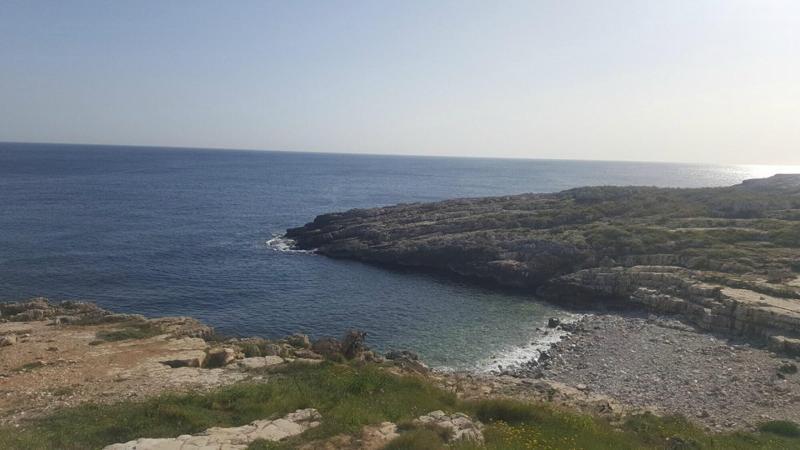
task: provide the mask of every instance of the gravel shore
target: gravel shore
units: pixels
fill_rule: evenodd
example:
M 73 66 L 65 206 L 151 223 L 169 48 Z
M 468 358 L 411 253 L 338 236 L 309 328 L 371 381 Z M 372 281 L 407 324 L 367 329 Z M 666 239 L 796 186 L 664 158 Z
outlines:
M 552 348 L 538 363 L 533 363 L 526 369 L 529 374 L 574 386 L 579 390 L 608 396 L 623 404 L 636 408 L 653 409 L 666 414 L 680 414 L 712 429 L 720 431 L 741 428 L 751 428 L 766 420 L 787 420 L 800 421 L 800 376 L 797 372 L 800 361 L 775 354 L 762 348 L 701 332 L 676 320 L 636 315 L 586 315 L 573 326 L 574 332 Z

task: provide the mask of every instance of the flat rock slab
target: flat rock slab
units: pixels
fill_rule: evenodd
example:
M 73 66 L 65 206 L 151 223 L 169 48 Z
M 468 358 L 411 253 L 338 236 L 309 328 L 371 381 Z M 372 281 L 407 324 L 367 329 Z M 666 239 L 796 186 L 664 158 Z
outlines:
M 53 326 L 50 321 L 0 323 L 1 338 L 16 337 L 15 344 L 0 347 L 0 386 L 3 393 L 0 397 L 0 424 L 16 423 L 24 419 L 47 414 L 56 409 L 75 406 L 86 402 L 109 403 L 124 400 L 139 400 L 168 391 L 193 391 L 227 385 L 253 376 L 229 366 L 223 369 L 206 369 L 198 367 L 204 356 L 208 344 L 201 338 L 185 337 L 176 339 L 166 335 L 112 342 L 97 342 L 97 332 L 121 329 L 126 324 L 75 325 Z M 181 360 L 189 367 L 172 368 L 163 362 Z
M 279 356 L 267 356 L 265 357 L 250 357 L 239 360 L 238 363 L 239 366 L 245 369 L 256 369 L 274 366 L 284 363 L 284 359 Z
M 321 417 L 317 410 L 311 408 L 295 411 L 282 418 L 273 420 L 257 420 L 245 426 L 226 428 L 213 427 L 197 435 L 184 435 L 173 438 L 163 438 L 159 439 L 143 438 L 137 440 L 106 446 L 103 450 L 179 450 L 196 449 L 219 450 L 235 450 L 246 449 L 251 442 L 261 439 L 269 441 L 277 441 L 300 434 L 319 425 Z

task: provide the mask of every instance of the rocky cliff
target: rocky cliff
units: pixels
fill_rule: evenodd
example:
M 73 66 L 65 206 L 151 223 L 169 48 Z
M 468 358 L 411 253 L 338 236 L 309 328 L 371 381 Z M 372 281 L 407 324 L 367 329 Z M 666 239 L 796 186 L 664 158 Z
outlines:
M 443 270 L 513 286 L 528 288 L 554 301 L 593 305 L 610 304 L 678 314 L 706 329 L 768 338 L 776 348 L 800 353 L 800 175 L 778 175 L 764 179 L 748 180 L 732 187 L 687 189 L 600 186 L 579 188 L 551 194 L 533 194 L 409 204 L 321 215 L 304 226 L 286 231 L 299 249 L 311 249 L 328 256 L 384 264 Z

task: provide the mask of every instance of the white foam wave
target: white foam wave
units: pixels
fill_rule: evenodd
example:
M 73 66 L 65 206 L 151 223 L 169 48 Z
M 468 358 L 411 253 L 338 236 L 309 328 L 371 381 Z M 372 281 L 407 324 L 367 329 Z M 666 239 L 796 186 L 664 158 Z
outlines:
M 525 364 L 533 360 L 537 360 L 543 351 L 547 350 L 554 344 L 561 340 L 570 333 L 559 328 L 555 329 L 548 329 L 541 327 L 535 334 L 530 344 L 523 346 L 514 346 L 504 350 L 492 357 L 477 363 L 475 371 L 479 373 L 496 373 L 500 371 L 520 369 Z M 571 314 L 565 317 L 561 317 L 562 323 L 570 323 L 580 319 L 581 315 L 575 314 Z
M 294 248 L 295 241 L 291 239 L 286 237 L 282 234 L 275 234 L 272 238 L 266 241 L 266 245 L 270 248 L 276 251 L 287 253 L 303 253 L 308 254 L 313 253 L 313 250 L 302 250 Z

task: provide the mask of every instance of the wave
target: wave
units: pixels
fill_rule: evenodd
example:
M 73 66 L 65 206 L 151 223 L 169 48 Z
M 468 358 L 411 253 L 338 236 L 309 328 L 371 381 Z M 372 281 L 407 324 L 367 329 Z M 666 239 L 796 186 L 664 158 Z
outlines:
M 266 241 L 266 245 L 273 250 L 278 251 L 284 253 L 293 253 L 312 254 L 315 252 L 312 250 L 301 250 L 294 247 L 296 243 L 293 239 L 288 238 L 283 234 L 274 234 L 272 238 Z
M 521 368 L 532 360 L 538 360 L 542 353 L 550 349 L 552 345 L 559 342 L 570 333 L 559 328 L 545 328 L 543 327 L 538 329 L 531 344 L 523 346 L 517 346 L 507 349 L 488 359 L 478 362 L 475 368 L 475 372 L 489 374 L 491 373 L 496 374 L 506 370 L 513 371 Z M 571 323 L 580 319 L 583 315 L 575 314 L 568 314 L 570 315 L 560 317 L 562 323 Z

